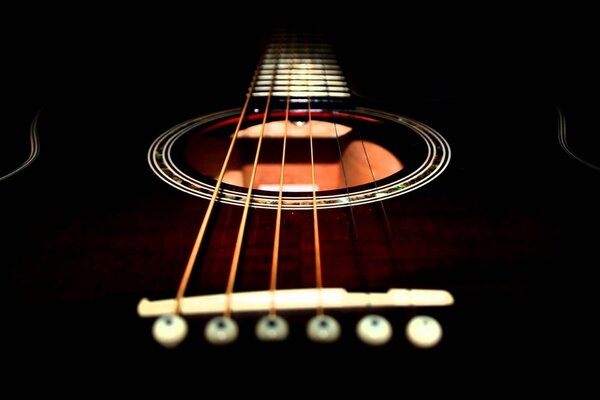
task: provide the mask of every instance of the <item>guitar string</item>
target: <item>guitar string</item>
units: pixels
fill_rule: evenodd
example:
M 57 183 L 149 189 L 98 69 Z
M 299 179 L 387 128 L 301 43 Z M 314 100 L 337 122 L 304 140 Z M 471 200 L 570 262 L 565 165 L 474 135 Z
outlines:
M 361 253 L 358 245 L 359 241 L 358 226 L 354 212 L 354 205 L 350 202 L 348 206 L 352 239 L 352 247 L 356 262 L 360 263 L 361 258 Z M 392 255 L 393 264 L 398 265 L 396 253 L 394 250 L 392 238 L 392 229 L 383 201 L 380 200 L 379 203 L 384 222 L 384 227 L 386 239 L 386 243 L 388 248 L 388 253 Z M 348 176 L 345 162 L 344 161 L 340 139 L 337 128 L 337 124 L 334 124 L 335 133 L 342 171 L 344 179 L 344 187 L 349 200 L 350 198 L 350 188 L 348 182 Z M 367 167 L 373 184 L 376 190 L 378 188 L 377 181 L 365 144 L 365 142 L 360 129 L 356 129 L 357 135 L 367 162 Z M 362 286 L 365 287 L 367 286 L 364 281 Z M 365 280 L 362 274 L 360 279 Z M 324 74 L 326 81 L 328 76 Z
M 205 212 L 204 216 L 189 257 L 177 291 L 174 314 L 177 315 L 181 313 L 181 304 L 191 276 L 200 248 L 202 244 L 213 209 L 219 194 L 222 182 L 231 156 L 241 128 L 242 123 L 245 118 L 247 111 L 257 80 L 259 69 L 257 69 L 254 74 L 242 109 L 233 135 L 216 183 L 209 203 Z
M 285 168 L 285 163 L 287 143 L 287 136 L 290 104 L 289 85 L 288 86 L 288 93 L 286 101 L 285 118 L 283 134 L 282 152 L 279 183 L 276 221 L 275 226 L 274 239 L 270 283 L 270 292 L 271 302 L 269 315 L 275 316 L 276 312 L 275 298 L 276 292 L 279 258 L 279 249 L 281 233 L 282 208 L 283 198 L 283 188 Z
M 339 132 L 338 131 L 338 124 L 334 122 L 333 126 L 335 134 L 338 153 L 344 181 L 344 187 L 348 200 L 347 212 L 350 223 L 350 232 L 352 245 L 352 249 L 355 262 L 355 268 L 359 271 L 360 258 L 361 258 L 358 244 L 359 242 L 359 238 L 353 204 L 350 195 L 350 188 L 348 174 L 346 164 L 343 155 Z M 322 68 L 326 88 L 328 89 L 328 78 L 324 68 Z M 361 287 L 366 287 L 363 281 Z
M 393 264 L 398 265 L 397 257 L 393 247 L 392 237 L 393 237 L 391 226 L 383 201 L 380 200 L 379 203 L 384 222 L 384 228 L 388 250 L 389 254 L 392 256 Z M 359 240 L 356 218 L 354 212 L 354 207 L 350 200 L 348 207 L 348 211 L 350 222 L 354 256 L 356 261 L 360 262 L 361 254 L 358 246 Z M 348 175 L 345 161 L 344 161 L 340 138 L 336 124 L 334 122 L 334 127 L 338 152 L 344 180 L 344 187 L 349 200 L 350 198 L 350 192 Z M 360 129 L 357 129 L 357 134 L 366 160 L 369 173 L 373 184 L 376 189 L 378 188 L 377 180 L 365 144 L 365 142 Z M 326 74 L 324 74 L 326 83 L 327 78 Z
M 380 211 L 383 217 L 386 240 L 388 251 L 392 258 L 394 265 L 399 265 L 396 253 L 395 253 L 392 239 L 393 237 L 393 233 L 387 212 L 383 201 L 379 199 Z M 377 180 L 366 148 L 364 139 L 360 129 L 356 129 L 357 134 L 366 160 L 369 173 L 371 176 L 372 183 L 377 191 L 378 188 Z M 358 243 L 358 237 L 357 226 L 352 204 L 350 203 L 349 208 L 352 227 L 351 235 L 353 236 L 355 252 L 359 253 L 356 243 Z M 334 125 L 336 129 L 335 128 L 336 137 L 338 141 L 338 150 L 340 157 L 344 177 L 347 196 L 350 198 L 348 183 L 345 165 L 343 158 L 337 129 L 337 125 Z
M 344 187 L 349 200 L 348 209 L 348 214 L 350 221 L 352 243 L 354 258 L 360 264 L 361 254 L 358 244 L 359 238 L 357 224 L 353 205 L 350 199 L 350 191 L 348 175 L 345 161 L 344 160 L 337 124 L 334 123 L 334 127 L 338 152 L 344 180 Z M 384 223 L 389 251 L 395 259 L 395 252 L 393 252 L 392 240 L 391 239 L 392 235 L 391 226 L 384 206 L 383 201 L 379 201 L 384 219 Z M 368 170 L 375 188 L 377 188 L 377 184 L 373 168 L 368 155 L 360 129 L 356 129 L 367 162 Z M 327 75 L 324 73 L 326 85 L 327 85 Z M 365 278 L 360 274 L 359 274 L 364 281 Z M 368 285 L 364 284 L 361 286 L 365 287 Z
M 279 263 L 279 249 L 281 236 L 283 193 L 283 188 L 285 172 L 285 165 L 287 145 L 287 139 L 289 116 L 291 95 L 290 97 L 291 83 L 291 73 L 288 77 L 288 84 L 286 102 L 282 149 L 278 194 L 277 208 L 272 259 L 270 281 L 270 287 L 269 285 L 271 303 L 270 306 L 269 315 L 272 317 L 276 315 L 276 306 L 275 301 Z M 292 71 L 294 68 L 294 61 L 292 58 L 288 63 Z M 293 38 L 291 48 L 292 53 L 295 48 Z
M 311 96 L 309 95 L 307 99 L 308 122 L 309 140 L 310 149 L 311 169 L 312 197 L 313 228 L 314 236 L 315 278 L 315 284 L 318 296 L 316 313 L 320 316 L 324 314 L 322 298 L 322 291 L 323 287 L 322 278 L 322 272 L 320 244 L 317 203 L 317 189 L 315 175 L 314 148 L 312 124 Z
M 388 248 L 388 252 L 392 257 L 393 265 L 399 265 L 392 241 L 393 233 L 386 209 L 382 200 L 378 201 L 380 207 L 380 211 L 383 217 L 386 242 Z M 351 232 L 353 243 L 353 249 L 356 260 L 360 260 L 360 251 L 358 246 L 359 238 L 356 220 L 354 212 L 354 208 L 350 200 L 348 208 L 351 225 Z M 344 180 L 345 190 L 349 200 L 350 198 L 350 193 L 347 170 L 343 156 L 341 145 L 337 128 L 337 124 L 334 124 L 338 150 Z M 377 190 L 378 188 L 377 181 L 372 164 L 365 145 L 365 142 L 360 129 L 356 129 L 357 134 L 365 157 L 369 173 L 371 177 L 372 183 Z
M 245 235 L 245 229 L 249 212 L 254 183 L 258 167 L 258 163 L 263 140 L 266 123 L 269 112 L 275 80 L 279 69 L 278 65 L 273 71 L 268 95 L 266 101 L 264 112 L 256 150 L 250 179 L 246 195 L 243 212 L 240 223 L 233 255 L 230 267 L 225 294 L 226 302 L 224 312 L 224 318 L 230 318 L 232 313 L 232 307 L 233 291 L 238 270 L 242 247 Z M 281 53 L 281 43 L 278 51 Z
M 391 256 L 393 265 L 400 267 L 400 274 L 401 278 L 404 282 L 404 286 L 406 286 L 406 272 L 403 264 L 400 263 L 393 244 L 393 232 L 386 208 L 383 201 L 379 200 L 379 207 L 384 223 L 384 233 L 386 240 L 386 244 L 388 248 L 388 254 Z M 377 191 L 378 189 L 377 178 L 376 178 L 363 136 L 360 129 L 357 129 L 357 134 L 362 147 L 371 177 L 372 183 Z
M 377 183 L 377 179 L 375 175 L 369 155 L 365 145 L 365 142 L 362 136 L 360 129 L 358 129 L 357 132 L 365 157 L 371 177 L 372 182 L 376 190 L 379 188 Z M 388 237 L 388 245 L 392 248 L 392 243 L 391 239 L 392 235 L 392 229 L 384 203 L 380 199 L 379 203 L 384 220 L 384 225 L 386 233 Z
M 307 108 L 309 141 L 310 153 L 311 177 L 312 197 L 313 231 L 314 249 L 315 285 L 317 296 L 316 314 L 320 316 L 324 315 L 324 310 L 322 296 L 323 283 L 319 227 L 317 200 L 317 185 L 316 181 L 314 147 L 312 117 L 312 98 L 310 94 L 310 90 L 307 89 Z M 311 38 L 307 35 L 304 39 L 305 46 L 303 51 L 310 60 L 310 49 L 309 47 Z

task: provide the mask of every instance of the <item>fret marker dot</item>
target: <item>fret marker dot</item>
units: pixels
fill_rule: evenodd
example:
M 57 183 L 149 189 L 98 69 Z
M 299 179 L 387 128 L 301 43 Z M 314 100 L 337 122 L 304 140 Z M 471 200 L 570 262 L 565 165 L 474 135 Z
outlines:
M 356 327 L 356 331 L 357 335 L 364 343 L 375 346 L 382 345 L 388 342 L 392 336 L 393 330 L 388 320 L 382 316 L 371 314 L 363 317 L 358 323 Z
M 410 343 L 419 348 L 431 348 L 438 344 L 442 337 L 442 328 L 438 321 L 432 317 L 423 315 L 413 317 L 406 326 L 406 335 Z
M 268 315 L 259 319 L 256 325 L 255 333 L 258 338 L 263 341 L 280 341 L 284 340 L 288 337 L 289 331 L 288 325 L 285 319 L 279 316 L 274 316 Z
M 204 334 L 207 341 L 214 345 L 225 345 L 231 343 L 237 339 L 239 331 L 237 324 L 233 319 L 222 316 L 218 316 L 209 320 L 205 327 Z
M 188 327 L 185 319 L 177 315 L 170 315 L 164 315 L 156 319 L 152 328 L 152 334 L 154 338 L 158 343 L 167 348 L 174 348 L 184 340 L 188 332 Z
M 307 327 L 307 334 L 310 339 L 316 342 L 330 343 L 336 341 L 339 337 L 341 333 L 341 329 L 339 324 L 333 317 L 325 315 L 317 315 L 309 320 Z

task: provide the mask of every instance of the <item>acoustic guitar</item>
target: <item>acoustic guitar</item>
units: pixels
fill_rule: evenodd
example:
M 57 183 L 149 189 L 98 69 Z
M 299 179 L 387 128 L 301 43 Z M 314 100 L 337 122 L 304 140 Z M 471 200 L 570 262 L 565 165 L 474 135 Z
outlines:
M 491 361 L 519 357 L 522 366 L 534 361 L 529 352 L 544 342 L 549 322 L 540 306 L 564 307 L 558 297 L 571 295 L 568 278 L 561 274 L 568 264 L 577 271 L 589 258 L 594 240 L 578 227 L 579 220 L 598 225 L 597 167 L 592 159 L 579 157 L 586 152 L 584 135 L 568 136 L 569 109 L 531 97 L 505 101 L 457 96 L 387 105 L 353 91 L 351 67 L 338 60 L 354 60 L 347 42 L 313 33 L 281 31 L 251 49 L 258 62 L 238 67 L 249 83 L 230 106 L 231 93 L 209 84 L 206 90 L 219 93 L 207 114 L 198 114 L 193 101 L 168 95 L 157 105 L 151 96 L 135 104 L 126 97 L 114 102 L 59 100 L 29 115 L 27 130 L 10 142 L 15 150 L 2 166 L 4 247 L 5 303 L 15 328 L 8 340 L 36 355 L 36 369 L 45 369 L 59 356 L 73 365 L 92 366 L 97 360 L 116 359 L 120 372 L 132 368 L 168 374 L 181 362 L 191 362 L 199 373 L 217 373 L 225 366 L 241 374 L 260 366 L 275 369 L 308 362 L 312 371 L 359 370 L 368 376 L 395 371 L 365 365 L 416 365 L 434 370 L 450 368 L 456 358 Z M 12 357 L 15 371 L 26 371 L 30 357 Z

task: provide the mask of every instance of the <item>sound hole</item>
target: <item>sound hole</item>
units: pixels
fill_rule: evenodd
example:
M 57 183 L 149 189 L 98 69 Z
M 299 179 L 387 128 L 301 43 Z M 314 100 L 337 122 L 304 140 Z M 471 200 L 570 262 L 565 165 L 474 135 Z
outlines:
M 361 108 L 353 111 L 337 112 L 313 112 L 311 120 L 317 191 L 317 206 L 321 208 L 341 207 L 378 201 L 414 190 L 432 181 L 446 168 L 450 158 L 450 148 L 441 135 L 426 125 L 408 118 L 375 110 Z M 238 122 L 240 110 L 234 109 L 185 121 L 162 134 L 150 147 L 148 158 L 152 170 L 169 185 L 192 195 L 210 199 Z M 287 143 L 282 208 L 287 209 L 311 209 L 313 204 L 309 130 L 307 114 L 298 112 L 285 123 L 281 112 L 273 114 L 264 129 L 263 139 L 251 201 L 251 207 L 277 208 L 284 128 L 287 126 Z M 217 201 L 229 204 L 243 205 L 252 171 L 263 115 L 258 112 L 245 118 L 225 173 Z
M 402 170 L 403 165 L 396 155 L 379 144 L 366 140 L 349 126 L 316 120 L 309 124 L 304 121 L 289 122 L 275 121 L 267 123 L 264 128 L 262 145 L 253 188 L 269 191 L 278 191 L 279 187 L 284 134 L 286 130 L 287 139 L 283 190 L 287 192 L 306 192 L 312 190 L 312 176 L 310 142 L 311 130 L 313 138 L 316 190 L 334 190 L 371 183 L 375 180 L 387 177 Z M 197 173 L 217 179 L 231 141 L 232 132 L 224 135 L 206 134 L 193 135 L 184 148 L 184 159 Z M 239 131 L 238 141 L 230 159 L 223 181 L 234 186 L 248 187 L 250 180 L 259 137 L 262 127 L 261 123 Z

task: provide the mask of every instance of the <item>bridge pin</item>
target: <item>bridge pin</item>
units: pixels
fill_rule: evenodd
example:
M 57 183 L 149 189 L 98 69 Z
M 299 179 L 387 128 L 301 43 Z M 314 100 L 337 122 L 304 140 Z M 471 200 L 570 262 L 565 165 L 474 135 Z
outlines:
M 225 345 L 231 343 L 237 339 L 239 331 L 237 323 L 231 318 L 223 316 L 217 316 L 208 321 L 205 327 L 204 334 L 207 341 L 214 345 Z
M 388 320 L 382 316 L 371 314 L 363 317 L 358 323 L 356 329 L 357 335 L 364 343 L 375 346 L 382 345 L 388 342 L 392 336 L 393 330 Z
M 167 348 L 173 348 L 179 345 L 185 338 L 187 336 L 188 330 L 187 322 L 181 317 L 177 315 L 170 314 L 164 315 L 157 318 L 153 325 L 152 332 L 153 337 L 158 343 Z

